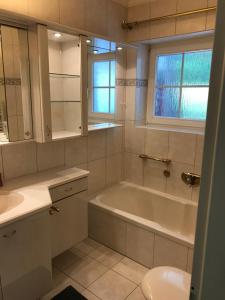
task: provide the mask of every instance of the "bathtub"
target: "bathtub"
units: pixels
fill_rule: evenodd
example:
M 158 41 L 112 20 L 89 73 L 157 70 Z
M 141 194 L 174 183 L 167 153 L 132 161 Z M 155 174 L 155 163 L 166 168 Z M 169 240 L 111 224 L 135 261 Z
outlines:
M 164 265 L 170 265 L 191 272 L 197 209 L 197 204 L 187 200 L 176 197 L 147 188 L 126 182 L 122 182 L 118 184 L 106 189 L 89 202 L 89 236 L 100 242 L 148 267 Z

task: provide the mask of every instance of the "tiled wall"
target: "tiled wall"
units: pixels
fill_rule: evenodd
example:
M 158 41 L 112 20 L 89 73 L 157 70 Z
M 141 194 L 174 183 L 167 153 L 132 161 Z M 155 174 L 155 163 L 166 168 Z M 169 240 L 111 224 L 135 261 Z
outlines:
M 215 11 L 205 13 L 201 13 L 197 15 L 185 16 L 168 20 L 161 20 L 149 23 L 141 24 L 134 29 L 128 32 L 127 39 L 129 41 L 134 41 L 159 38 L 176 35 L 181 35 L 189 33 L 206 31 L 209 30 L 214 29 L 215 23 Z M 128 21 L 132 22 L 152 18 L 199 9 L 204 8 L 215 6 L 217 1 L 215 0 L 166 0 L 159 0 L 155 1 L 148 1 L 144 4 L 129 7 L 128 12 Z
M 126 121 L 125 130 L 125 176 L 126 180 L 177 196 L 195 201 L 198 201 L 199 193 L 199 187 L 194 187 L 192 188 L 184 184 L 181 179 L 181 172 L 194 172 L 200 175 L 201 169 L 204 136 L 199 134 L 186 133 L 182 132 L 170 131 L 140 127 L 136 126 L 133 121 Z M 162 158 L 168 158 L 172 160 L 170 167 L 171 176 L 167 178 L 162 174 L 165 169 L 165 164 L 149 160 L 144 161 L 137 156 L 142 153 Z
M 15 144 L 14 143 L 3 145 L 0 148 L 1 162 L 0 169 L 3 175 L 6 180 L 55 167 L 64 166 L 70 167 L 75 166 L 90 170 L 91 172 L 89 179 L 89 190 L 90 194 L 94 193 L 108 185 L 112 184 L 121 180 L 123 171 L 122 166 L 123 152 L 123 128 L 120 127 L 110 129 L 91 132 L 88 137 L 79 137 L 64 141 L 56 141 L 44 144 L 38 144 L 34 142 L 23 142 Z
M 94 34 L 99 34 L 107 36 L 114 39 L 125 39 L 125 33 L 121 28 L 121 23 L 127 16 L 127 9 L 123 6 L 110 0 L 52 0 L 48 1 L 42 0 L 8 0 L 10 1 L 0 0 L 0 8 L 37 18 L 42 20 L 46 20 L 62 24 L 68 26 L 85 30 Z
M 181 172 L 194 172 L 200 175 L 202 155 L 204 135 L 187 133 L 165 130 L 154 129 L 146 127 L 147 97 L 146 93 L 149 86 L 139 87 L 135 85 L 128 85 L 126 88 L 126 101 L 125 124 L 125 179 L 131 182 L 142 185 L 164 192 L 177 196 L 197 201 L 199 196 L 199 187 L 190 188 L 181 181 Z M 148 79 L 148 60 L 149 54 L 148 47 L 143 48 L 132 48 L 127 51 L 127 64 L 126 79 L 135 78 L 143 78 Z M 144 161 L 137 156 L 140 154 L 146 154 L 163 158 L 169 158 L 173 161 L 170 166 L 171 176 L 167 179 L 163 174 L 165 167 L 162 163 L 151 161 Z

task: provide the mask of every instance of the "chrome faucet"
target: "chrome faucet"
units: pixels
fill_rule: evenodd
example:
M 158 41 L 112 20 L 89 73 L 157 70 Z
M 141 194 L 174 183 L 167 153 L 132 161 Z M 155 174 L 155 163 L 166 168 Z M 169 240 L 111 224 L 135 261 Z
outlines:
M 190 186 L 199 186 L 200 184 L 200 175 L 194 173 L 184 172 L 181 175 L 182 181 L 186 184 Z

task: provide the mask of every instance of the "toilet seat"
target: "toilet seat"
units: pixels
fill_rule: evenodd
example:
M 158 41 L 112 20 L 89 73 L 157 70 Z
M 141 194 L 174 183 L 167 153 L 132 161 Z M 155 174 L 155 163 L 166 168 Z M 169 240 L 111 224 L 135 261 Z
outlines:
M 142 282 L 142 291 L 144 295 L 147 300 L 188 300 L 190 293 L 191 275 L 181 270 L 171 267 L 158 267 L 149 271 L 145 276 Z

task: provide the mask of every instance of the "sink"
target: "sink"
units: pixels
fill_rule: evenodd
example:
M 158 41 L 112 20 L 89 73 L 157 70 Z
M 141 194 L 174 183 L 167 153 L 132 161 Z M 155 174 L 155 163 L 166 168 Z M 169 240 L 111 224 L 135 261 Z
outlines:
M 2 214 L 9 211 L 17 206 L 21 203 L 23 202 L 23 196 L 17 193 L 13 192 L 1 192 L 0 195 L 0 214 Z

